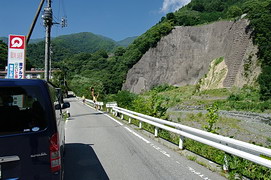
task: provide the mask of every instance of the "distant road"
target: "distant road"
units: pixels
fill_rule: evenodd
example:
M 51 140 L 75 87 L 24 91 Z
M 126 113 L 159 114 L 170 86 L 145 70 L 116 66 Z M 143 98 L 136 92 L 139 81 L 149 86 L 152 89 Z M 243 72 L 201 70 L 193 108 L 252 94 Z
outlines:
M 66 137 L 65 172 L 65 180 L 93 180 L 97 179 L 128 180 L 154 180 L 161 179 L 168 180 L 173 179 L 180 180 L 184 179 L 191 180 L 206 180 L 210 179 L 215 180 L 224 180 L 225 178 L 192 161 L 188 160 L 184 157 L 147 137 L 137 132 L 130 127 L 112 119 L 102 113 L 92 109 L 78 101 L 74 98 L 70 98 L 71 106 L 70 110 L 71 116 L 66 125 Z

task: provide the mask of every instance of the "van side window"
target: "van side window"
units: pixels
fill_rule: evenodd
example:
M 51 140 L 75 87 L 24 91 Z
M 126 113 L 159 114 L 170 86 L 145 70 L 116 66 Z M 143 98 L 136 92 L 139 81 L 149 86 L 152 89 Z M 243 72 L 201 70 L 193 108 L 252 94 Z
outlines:
M 47 126 L 45 108 L 44 100 L 42 97 L 41 91 L 39 87 L 28 86 L 22 87 L 17 86 L 15 87 L 1 87 L 0 90 L 0 135 L 14 134 L 39 131 L 45 129 Z

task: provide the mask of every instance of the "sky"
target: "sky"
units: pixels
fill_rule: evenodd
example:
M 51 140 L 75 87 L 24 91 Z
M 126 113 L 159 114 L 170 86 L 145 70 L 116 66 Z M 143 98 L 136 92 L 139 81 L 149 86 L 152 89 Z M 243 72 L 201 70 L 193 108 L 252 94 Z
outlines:
M 128 37 L 137 36 L 141 35 L 154 25 L 159 22 L 161 18 L 170 12 L 173 12 L 190 2 L 192 0 L 52 0 L 53 15 L 55 22 L 60 22 L 62 17 L 67 17 L 67 27 L 63 28 L 59 25 L 54 25 L 52 29 L 52 37 L 69 34 L 83 32 L 90 32 L 108 37 L 116 41 L 122 40 Z M 0 37 L 8 37 L 8 34 L 27 35 L 39 4 L 41 0 L 0 0 Z M 34 30 L 31 39 L 41 38 L 45 38 L 45 29 L 41 18 L 42 12 L 41 12 Z M 45 3 L 43 7 L 47 4 Z

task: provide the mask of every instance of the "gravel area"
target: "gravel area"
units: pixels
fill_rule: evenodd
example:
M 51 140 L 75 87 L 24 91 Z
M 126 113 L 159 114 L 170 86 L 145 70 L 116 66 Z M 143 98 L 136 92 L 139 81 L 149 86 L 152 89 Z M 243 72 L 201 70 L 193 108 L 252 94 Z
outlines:
M 248 112 L 228 111 L 219 111 L 219 116 L 224 117 L 222 122 L 218 121 L 216 124 L 220 129 L 218 130 L 219 134 L 225 136 L 232 137 L 239 140 L 251 143 L 261 144 L 265 146 L 271 146 L 271 114 L 257 113 Z M 200 113 L 205 114 L 208 112 L 205 110 L 187 110 L 169 109 L 168 112 L 172 121 L 181 123 L 182 124 L 200 129 L 203 129 L 203 124 L 207 124 L 204 119 L 200 120 L 192 120 L 188 118 L 192 114 L 196 115 Z

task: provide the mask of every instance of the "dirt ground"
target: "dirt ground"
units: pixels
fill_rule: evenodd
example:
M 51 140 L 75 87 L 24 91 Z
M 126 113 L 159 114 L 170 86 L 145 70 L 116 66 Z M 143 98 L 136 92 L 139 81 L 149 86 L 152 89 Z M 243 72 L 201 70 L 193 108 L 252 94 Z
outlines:
M 219 119 L 215 126 L 219 128 L 217 131 L 221 135 L 234 138 L 235 139 L 250 143 L 253 143 L 265 146 L 266 147 L 271 147 L 271 114 L 263 114 L 246 112 L 228 111 L 219 111 Z M 171 109 L 167 111 L 171 120 L 178 123 L 199 129 L 204 129 L 203 126 L 207 124 L 205 117 L 207 111 L 201 110 L 177 110 Z

